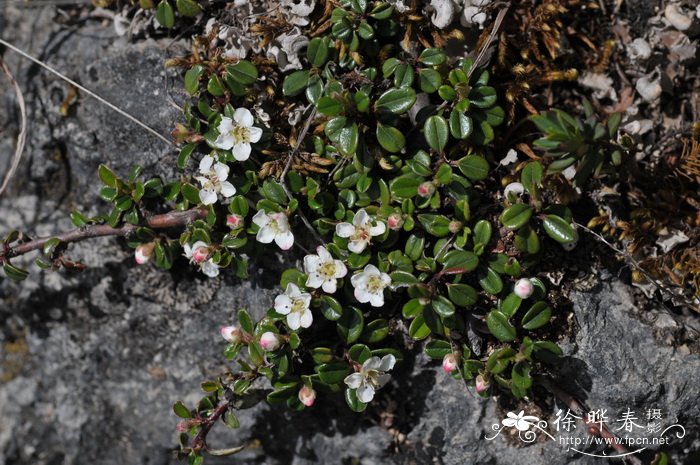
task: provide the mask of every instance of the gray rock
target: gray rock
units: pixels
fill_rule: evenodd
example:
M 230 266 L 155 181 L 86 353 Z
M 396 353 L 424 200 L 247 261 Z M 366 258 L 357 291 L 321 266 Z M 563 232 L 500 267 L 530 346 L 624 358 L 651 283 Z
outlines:
M 227 278 L 210 280 L 193 271 L 167 273 L 133 265 L 129 249 L 119 241 L 105 239 L 72 247 L 70 256 L 91 265 L 85 274 L 37 273 L 21 284 L 0 282 L 0 464 L 175 464 L 176 437 L 171 406 L 179 398 L 192 405 L 199 397 L 198 382 L 227 370 L 217 327 L 233 321 L 235 309 L 247 308 L 259 316 L 271 303 L 277 278 L 274 257 L 265 263 L 271 270 L 255 269 L 249 283 Z M 216 429 L 209 439 L 214 447 L 251 444 L 237 459 L 210 459 L 206 463 L 327 464 L 579 464 L 606 463 L 575 453 L 543 436 L 528 446 L 506 431 L 492 441 L 486 440 L 508 412 L 523 410 L 551 422 L 561 405 L 539 390 L 534 403 L 516 403 L 506 398 L 484 400 L 451 379 L 419 355 L 396 370 L 395 378 L 365 415 L 351 414 L 340 399 L 320 399 L 312 410 L 299 413 L 262 405 L 240 413 L 241 430 Z M 568 357 L 553 373 L 556 385 L 576 396 L 590 408 L 605 408 L 616 414 L 628 407 L 643 415 L 646 408 L 658 408 L 688 429 L 685 438 L 667 447 L 678 463 L 698 463 L 699 439 L 700 360 L 692 340 L 681 351 L 677 336 L 684 326 L 662 309 L 636 310 L 629 288 L 606 276 L 596 288 L 570 295 L 578 327 L 573 339 L 562 341 Z M 96 215 L 106 206 L 96 199 L 96 167 L 103 161 L 124 175 L 135 162 L 144 165 L 148 174 L 170 177 L 175 173 L 173 149 L 84 95 L 66 118 L 56 110 L 68 91 L 62 81 L 6 52 L 5 57 L 20 79 L 26 93 L 32 124 L 25 157 L 9 193 L 0 199 L 0 231 L 18 228 L 44 235 L 71 227 L 67 215 L 74 208 Z M 53 9 L 21 9 L 6 5 L 0 10 L 0 30 L 20 46 L 42 57 L 166 135 L 179 114 L 166 94 L 163 63 L 167 41 L 131 44 L 112 36 L 112 28 L 88 19 L 76 30 L 61 29 L 53 19 Z M 3 86 L 2 153 L 9 153 L 18 126 L 13 93 Z

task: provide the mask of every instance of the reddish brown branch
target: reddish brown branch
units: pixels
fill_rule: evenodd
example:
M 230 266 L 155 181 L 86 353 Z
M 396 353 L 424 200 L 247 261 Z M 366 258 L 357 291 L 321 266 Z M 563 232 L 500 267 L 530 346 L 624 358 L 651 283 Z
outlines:
M 70 231 L 47 237 L 34 239 L 0 251 L 0 263 L 5 259 L 16 257 L 41 248 L 51 239 L 55 238 L 64 243 L 78 242 L 90 238 L 109 236 L 128 236 L 133 233 L 140 227 L 147 227 L 153 229 L 163 229 L 186 226 L 196 220 L 206 218 L 207 210 L 203 208 L 196 208 L 185 211 L 173 211 L 147 218 L 142 225 L 125 224 L 118 227 L 112 227 L 108 225 L 88 225 Z

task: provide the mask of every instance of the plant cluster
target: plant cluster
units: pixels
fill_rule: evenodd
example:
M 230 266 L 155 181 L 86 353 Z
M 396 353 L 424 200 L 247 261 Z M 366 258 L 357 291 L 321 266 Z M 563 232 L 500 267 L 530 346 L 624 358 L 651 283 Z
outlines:
M 504 177 L 505 190 L 494 169 L 494 143 L 506 116 L 488 70 L 470 58 L 455 59 L 446 53 L 438 33 L 426 47 L 406 47 L 406 39 L 416 20 L 384 1 L 348 0 L 322 14 L 329 27 L 308 42 L 302 69 L 283 73 L 263 56 L 232 59 L 207 46 L 174 63 L 185 67 L 184 88 L 192 98 L 184 107 L 184 120 L 172 134 L 182 146 L 177 163 L 184 173 L 179 180 L 141 179 L 138 167 L 125 178 L 100 165 L 101 197 L 113 205 L 109 214 L 91 219 L 75 211 L 70 218 L 83 231 L 125 235 L 139 265 L 150 261 L 167 270 L 183 257 L 209 278 L 228 270 L 240 278 L 246 278 L 249 259 L 280 250 L 300 264 L 281 273 L 279 295 L 257 322 L 243 309 L 234 322 L 223 322 L 224 356 L 238 366 L 219 378 L 201 384 L 206 395 L 192 409 L 176 403 L 183 452 L 193 464 L 201 462 L 208 432 L 219 419 L 232 428 L 239 426 L 235 411 L 264 399 L 296 409 L 311 408 L 317 395 L 339 393 L 353 411 L 363 412 L 411 350 L 404 337 L 424 342 L 423 351 L 455 379 L 468 383 L 483 397 L 503 390 L 520 399 L 532 393 L 534 375 L 562 354 L 545 329 L 554 315 L 544 282 L 533 275 L 545 249 L 557 244 L 570 251 L 579 239 L 571 210 L 543 193 L 546 180 L 572 167 L 575 187 L 621 162 L 624 149 L 616 140 L 619 116 L 599 124 L 588 105 L 584 121 L 557 110 L 531 118 L 543 134 L 533 145 L 545 154 L 517 165 L 516 174 Z M 5 238 L 5 252 L 0 255 L 7 275 L 22 280 L 27 274 L 9 260 L 31 249 L 44 249 L 36 263 L 48 269 L 72 264 L 62 256 L 71 235 L 29 243 L 16 232 Z M 157 5 L 157 19 L 168 28 L 174 24 L 172 5 L 164 0 Z M 181 15 L 192 16 L 197 2 L 178 0 L 175 4 Z M 263 393 L 257 380 L 267 378 L 272 391 Z M 480 335 L 479 348 L 470 344 L 467 333 Z M 175 237 L 172 227 L 184 229 Z

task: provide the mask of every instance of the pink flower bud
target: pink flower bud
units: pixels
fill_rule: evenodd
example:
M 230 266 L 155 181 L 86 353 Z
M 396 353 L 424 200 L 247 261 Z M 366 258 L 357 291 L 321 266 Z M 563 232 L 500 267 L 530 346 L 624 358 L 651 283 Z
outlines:
M 186 420 L 186 421 L 177 422 L 176 429 L 179 432 L 185 432 L 189 431 L 190 427 L 193 426 L 191 422 Z
M 280 341 L 277 335 L 269 331 L 262 334 L 260 338 L 260 344 L 263 349 L 267 351 L 275 351 L 280 345 Z
M 155 243 L 151 242 L 152 243 L 143 244 L 139 245 L 135 250 L 135 260 L 137 264 L 141 265 L 147 263 L 150 259 L 153 253 L 155 247 Z
M 242 337 L 240 329 L 235 326 L 226 326 L 221 328 L 220 329 L 220 333 L 223 338 L 227 341 L 233 343 L 237 343 L 241 341 Z
M 390 229 L 395 230 L 400 230 L 404 223 L 404 219 L 403 221 L 402 215 L 395 213 L 389 216 L 387 220 L 387 224 Z
M 305 385 L 299 390 L 298 396 L 299 400 L 303 404 L 307 407 L 311 407 L 314 404 L 316 396 L 316 392 L 311 388 Z
M 193 251 L 192 259 L 197 263 L 201 263 L 205 261 L 209 258 L 209 251 L 208 247 L 199 247 Z
M 244 223 L 244 217 L 240 215 L 236 214 L 232 214 L 227 216 L 226 221 L 227 226 L 231 228 L 232 229 L 237 229 L 243 227 Z
M 456 356 L 452 353 L 448 353 L 450 354 L 445 355 L 443 359 L 442 366 L 443 370 L 448 374 L 453 372 L 457 368 L 458 364 Z
M 476 378 L 475 382 L 475 386 L 477 393 L 481 393 L 484 392 L 489 389 L 490 385 L 490 384 L 480 373 Z
M 452 220 L 448 225 L 448 229 L 452 234 L 456 234 L 460 232 L 464 226 L 462 222 L 457 220 Z
M 417 192 L 419 196 L 424 197 L 430 197 L 435 191 L 435 187 L 433 183 L 429 182 L 424 182 L 418 186 Z
M 531 281 L 527 278 L 522 278 L 515 283 L 514 290 L 515 294 L 522 299 L 527 299 L 533 294 L 534 290 L 534 286 Z

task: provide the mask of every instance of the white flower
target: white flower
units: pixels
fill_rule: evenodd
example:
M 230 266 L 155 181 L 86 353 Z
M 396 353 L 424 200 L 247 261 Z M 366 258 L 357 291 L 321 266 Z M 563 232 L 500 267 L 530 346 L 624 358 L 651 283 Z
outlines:
M 534 286 L 530 279 L 522 278 L 516 282 L 514 288 L 514 292 L 519 298 L 523 299 L 527 299 L 533 294 L 534 290 Z
M 380 307 L 384 305 L 384 297 L 383 290 L 391 284 L 391 279 L 388 274 L 382 272 L 372 264 L 365 266 L 363 271 L 352 276 L 351 282 L 355 289 L 354 294 L 355 298 L 361 303 L 365 303 L 369 302 L 373 307 Z
M 185 243 L 183 247 L 184 251 L 184 256 L 190 260 L 190 263 L 197 264 L 202 272 L 209 277 L 215 277 L 219 275 L 219 267 L 210 257 L 209 259 L 210 253 L 209 247 L 204 241 L 197 241 L 191 245 Z
M 312 313 L 309 308 L 311 301 L 311 295 L 308 293 L 302 293 L 298 286 L 292 283 L 288 283 L 284 294 L 279 295 L 275 298 L 274 305 L 275 311 L 282 315 L 286 315 L 287 325 L 293 330 L 299 329 L 300 327 L 307 328 L 311 325 L 313 318 Z
M 336 234 L 341 237 L 346 238 L 351 238 L 347 248 L 352 252 L 360 253 L 364 250 L 370 241 L 371 237 L 378 236 L 384 233 L 386 229 L 386 225 L 382 222 L 377 222 L 376 226 L 372 226 L 372 219 L 364 209 L 360 209 L 354 216 L 352 224 L 344 222 L 336 225 Z
M 517 415 L 512 412 L 508 412 L 507 415 L 508 418 L 502 420 L 502 424 L 507 427 L 516 427 L 519 431 L 523 432 L 528 430 L 533 424 L 532 422 L 536 422 L 539 421 L 539 418 L 534 416 L 524 416 L 524 411 L 521 410 Z
M 305 272 L 309 275 L 305 285 L 314 288 L 322 287 L 323 291 L 331 294 L 336 292 L 337 286 L 337 279 L 344 277 L 347 273 L 347 269 L 343 262 L 339 260 L 334 260 L 330 253 L 321 245 L 316 250 L 318 255 L 307 255 L 304 259 L 304 266 Z
M 351 374 L 345 378 L 344 382 L 349 388 L 357 390 L 357 396 L 360 401 L 364 403 L 368 403 L 372 401 L 375 391 L 386 385 L 390 379 L 390 375 L 385 373 L 394 367 L 396 360 L 393 355 L 389 354 L 381 358 L 375 356 L 366 360 L 362 366 L 359 372 Z
M 267 351 L 274 351 L 278 349 L 281 344 L 280 340 L 276 334 L 268 331 L 262 334 L 260 338 L 260 344 L 263 349 Z
M 254 120 L 253 116 L 249 110 L 245 108 L 239 108 L 234 111 L 233 118 L 223 117 L 218 127 L 219 135 L 214 143 L 215 147 L 225 150 L 231 150 L 235 159 L 239 161 L 244 161 L 248 159 L 252 150 L 251 143 L 255 143 L 259 141 L 262 135 L 263 129 L 253 126 Z
M 294 236 L 291 231 L 287 216 L 282 212 L 264 213 L 266 212 L 260 209 L 251 220 L 260 227 L 256 237 L 257 241 L 264 243 L 270 243 L 274 240 L 277 245 L 283 250 L 287 250 L 292 247 L 294 240 Z
M 202 187 L 199 193 L 199 198 L 204 205 L 211 205 L 217 201 L 217 194 L 220 193 L 227 198 L 233 196 L 236 192 L 235 187 L 227 180 L 229 172 L 229 167 L 221 162 L 214 163 L 214 158 L 209 155 L 205 155 L 200 162 L 199 170 L 202 175 L 194 177 L 201 183 Z

